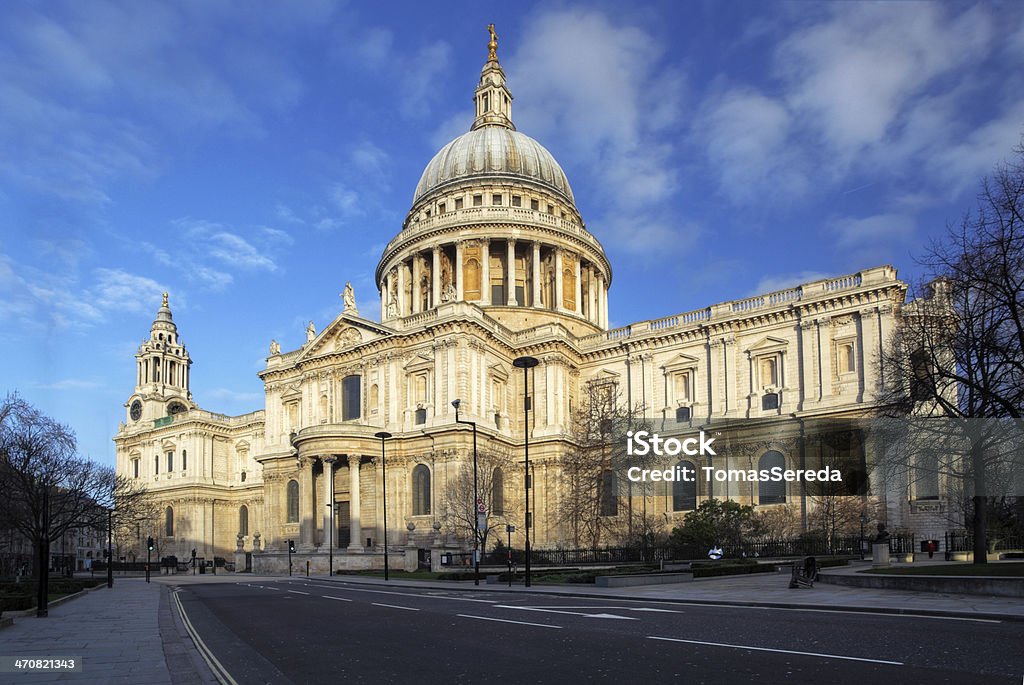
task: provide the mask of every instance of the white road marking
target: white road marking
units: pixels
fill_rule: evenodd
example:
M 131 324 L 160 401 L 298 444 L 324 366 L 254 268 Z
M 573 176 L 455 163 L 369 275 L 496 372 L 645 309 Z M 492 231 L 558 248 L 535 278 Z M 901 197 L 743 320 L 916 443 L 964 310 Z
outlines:
M 347 591 L 372 593 L 431 599 L 437 599 L 481 603 L 494 604 L 494 600 L 486 600 L 467 598 L 439 596 L 426 594 L 408 593 L 392 591 L 374 590 L 363 588 L 354 588 L 347 584 L 340 588 L 336 585 L 316 585 L 316 587 L 330 587 L 334 589 L 343 589 Z M 308 586 L 312 584 L 303 584 Z
M 612 607 L 586 606 L 585 605 L 577 606 L 545 605 L 545 606 L 530 605 L 530 607 L 538 609 L 587 609 L 609 611 L 626 611 L 647 612 L 670 613 L 685 613 L 681 611 L 664 609 L 641 607 L 611 606 Z
M 503 619 L 490 617 L 471 615 L 459 614 L 456 616 L 466 618 L 491 621 L 538 627 L 561 629 L 563 626 L 544 624 L 534 623 Z
M 574 615 L 592 618 L 602 618 L 628 620 L 640 620 L 637 618 L 605 613 L 588 613 L 568 611 L 563 611 L 557 610 L 523 606 L 503 605 L 497 604 L 494 608 L 500 608 L 560 614 L 570 615 Z
M 334 600 L 350 602 L 354 600 L 352 600 L 347 598 L 338 597 L 334 596 L 326 596 L 327 595 L 320 597 Z
M 420 611 L 420 609 L 418 608 L 407 607 L 398 605 L 394 605 L 381 603 L 370 603 L 375 606 L 392 608 L 405 610 L 412 611 Z
M 857 661 L 891 665 L 904 665 L 904 662 L 898 662 L 840 655 L 779 649 L 711 642 L 654 636 L 647 636 L 648 639 L 700 645 L 769 652 L 781 653 L 816 657 Z
M 289 594 L 290 593 L 305 595 L 311 595 L 309 594 L 311 593 L 307 592 L 292 590 L 288 590 Z

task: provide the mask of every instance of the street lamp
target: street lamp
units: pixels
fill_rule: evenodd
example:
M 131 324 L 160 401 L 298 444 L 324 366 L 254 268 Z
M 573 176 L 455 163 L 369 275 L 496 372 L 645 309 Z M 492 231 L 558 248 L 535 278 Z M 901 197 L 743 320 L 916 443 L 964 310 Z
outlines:
M 481 524 L 480 520 L 481 516 L 486 516 L 482 501 L 479 496 L 478 487 L 478 465 L 477 442 L 477 422 L 459 420 L 460 399 L 455 399 L 450 403 L 455 409 L 455 420 L 457 424 L 466 424 L 472 426 L 473 436 L 473 483 L 474 487 L 473 496 L 474 503 L 473 508 L 474 533 L 473 537 L 474 541 L 473 551 L 474 559 L 474 584 L 479 586 L 479 545 Z
M 530 478 L 529 457 L 528 453 L 529 447 L 529 399 L 527 381 L 528 383 L 528 370 L 536 367 L 539 363 L 536 358 L 529 356 L 519 356 L 513 362 L 513 366 L 524 370 L 524 391 L 523 395 L 524 423 L 524 430 L 525 498 L 526 502 L 525 521 L 525 543 L 524 547 L 525 559 L 525 587 L 531 587 L 531 574 L 530 563 L 531 559 L 530 538 L 531 518 L 529 500 L 531 483 Z
M 386 583 L 389 579 L 389 565 L 388 550 L 387 527 L 386 481 L 385 440 L 392 437 L 392 434 L 385 431 L 376 432 L 374 436 L 380 438 L 381 442 L 382 476 L 382 482 L 383 523 L 384 525 L 383 535 L 384 553 L 384 575 Z
M 107 584 L 108 588 L 112 588 L 113 584 L 113 575 L 112 536 L 112 509 L 108 509 L 108 535 L 107 564 Z
M 859 538 L 860 556 L 861 560 L 864 560 L 864 527 L 868 520 L 866 513 L 862 512 L 859 517 L 860 525 L 860 540 Z

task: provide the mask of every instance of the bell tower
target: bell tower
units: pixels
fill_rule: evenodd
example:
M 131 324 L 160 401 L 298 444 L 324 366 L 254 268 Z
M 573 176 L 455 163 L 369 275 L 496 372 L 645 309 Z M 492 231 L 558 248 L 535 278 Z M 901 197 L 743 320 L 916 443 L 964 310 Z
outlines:
M 135 356 L 137 364 L 136 385 L 132 396 L 127 403 L 129 424 L 143 419 L 154 420 L 184 412 L 194 407 L 190 387 L 190 367 L 192 363 L 185 346 L 181 341 L 168 304 L 168 294 L 164 292 L 161 306 L 151 327 L 150 335 L 139 347 Z

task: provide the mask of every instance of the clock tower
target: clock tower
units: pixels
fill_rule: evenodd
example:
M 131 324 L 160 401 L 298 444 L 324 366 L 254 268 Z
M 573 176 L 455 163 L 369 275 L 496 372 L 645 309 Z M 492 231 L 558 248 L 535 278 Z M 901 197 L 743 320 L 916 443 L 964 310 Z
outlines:
M 164 292 L 161 306 L 152 325 L 149 338 L 142 342 L 135 356 L 137 364 L 136 386 L 126 405 L 128 426 L 143 420 L 157 420 L 184 412 L 194 407 L 190 387 L 190 370 L 191 362 L 186 347 L 182 344 L 168 304 L 168 294 Z

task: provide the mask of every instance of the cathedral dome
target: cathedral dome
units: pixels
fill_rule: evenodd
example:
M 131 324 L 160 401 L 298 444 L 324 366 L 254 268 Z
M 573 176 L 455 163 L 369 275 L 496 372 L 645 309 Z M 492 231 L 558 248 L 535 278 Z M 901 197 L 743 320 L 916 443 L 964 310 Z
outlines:
M 461 135 L 444 146 L 427 165 L 415 190 L 413 205 L 432 192 L 453 183 L 476 178 L 494 179 L 505 178 L 526 179 L 540 184 L 564 196 L 573 205 L 574 199 L 565 173 L 549 151 L 534 139 L 510 128 L 498 125 L 485 125 Z

